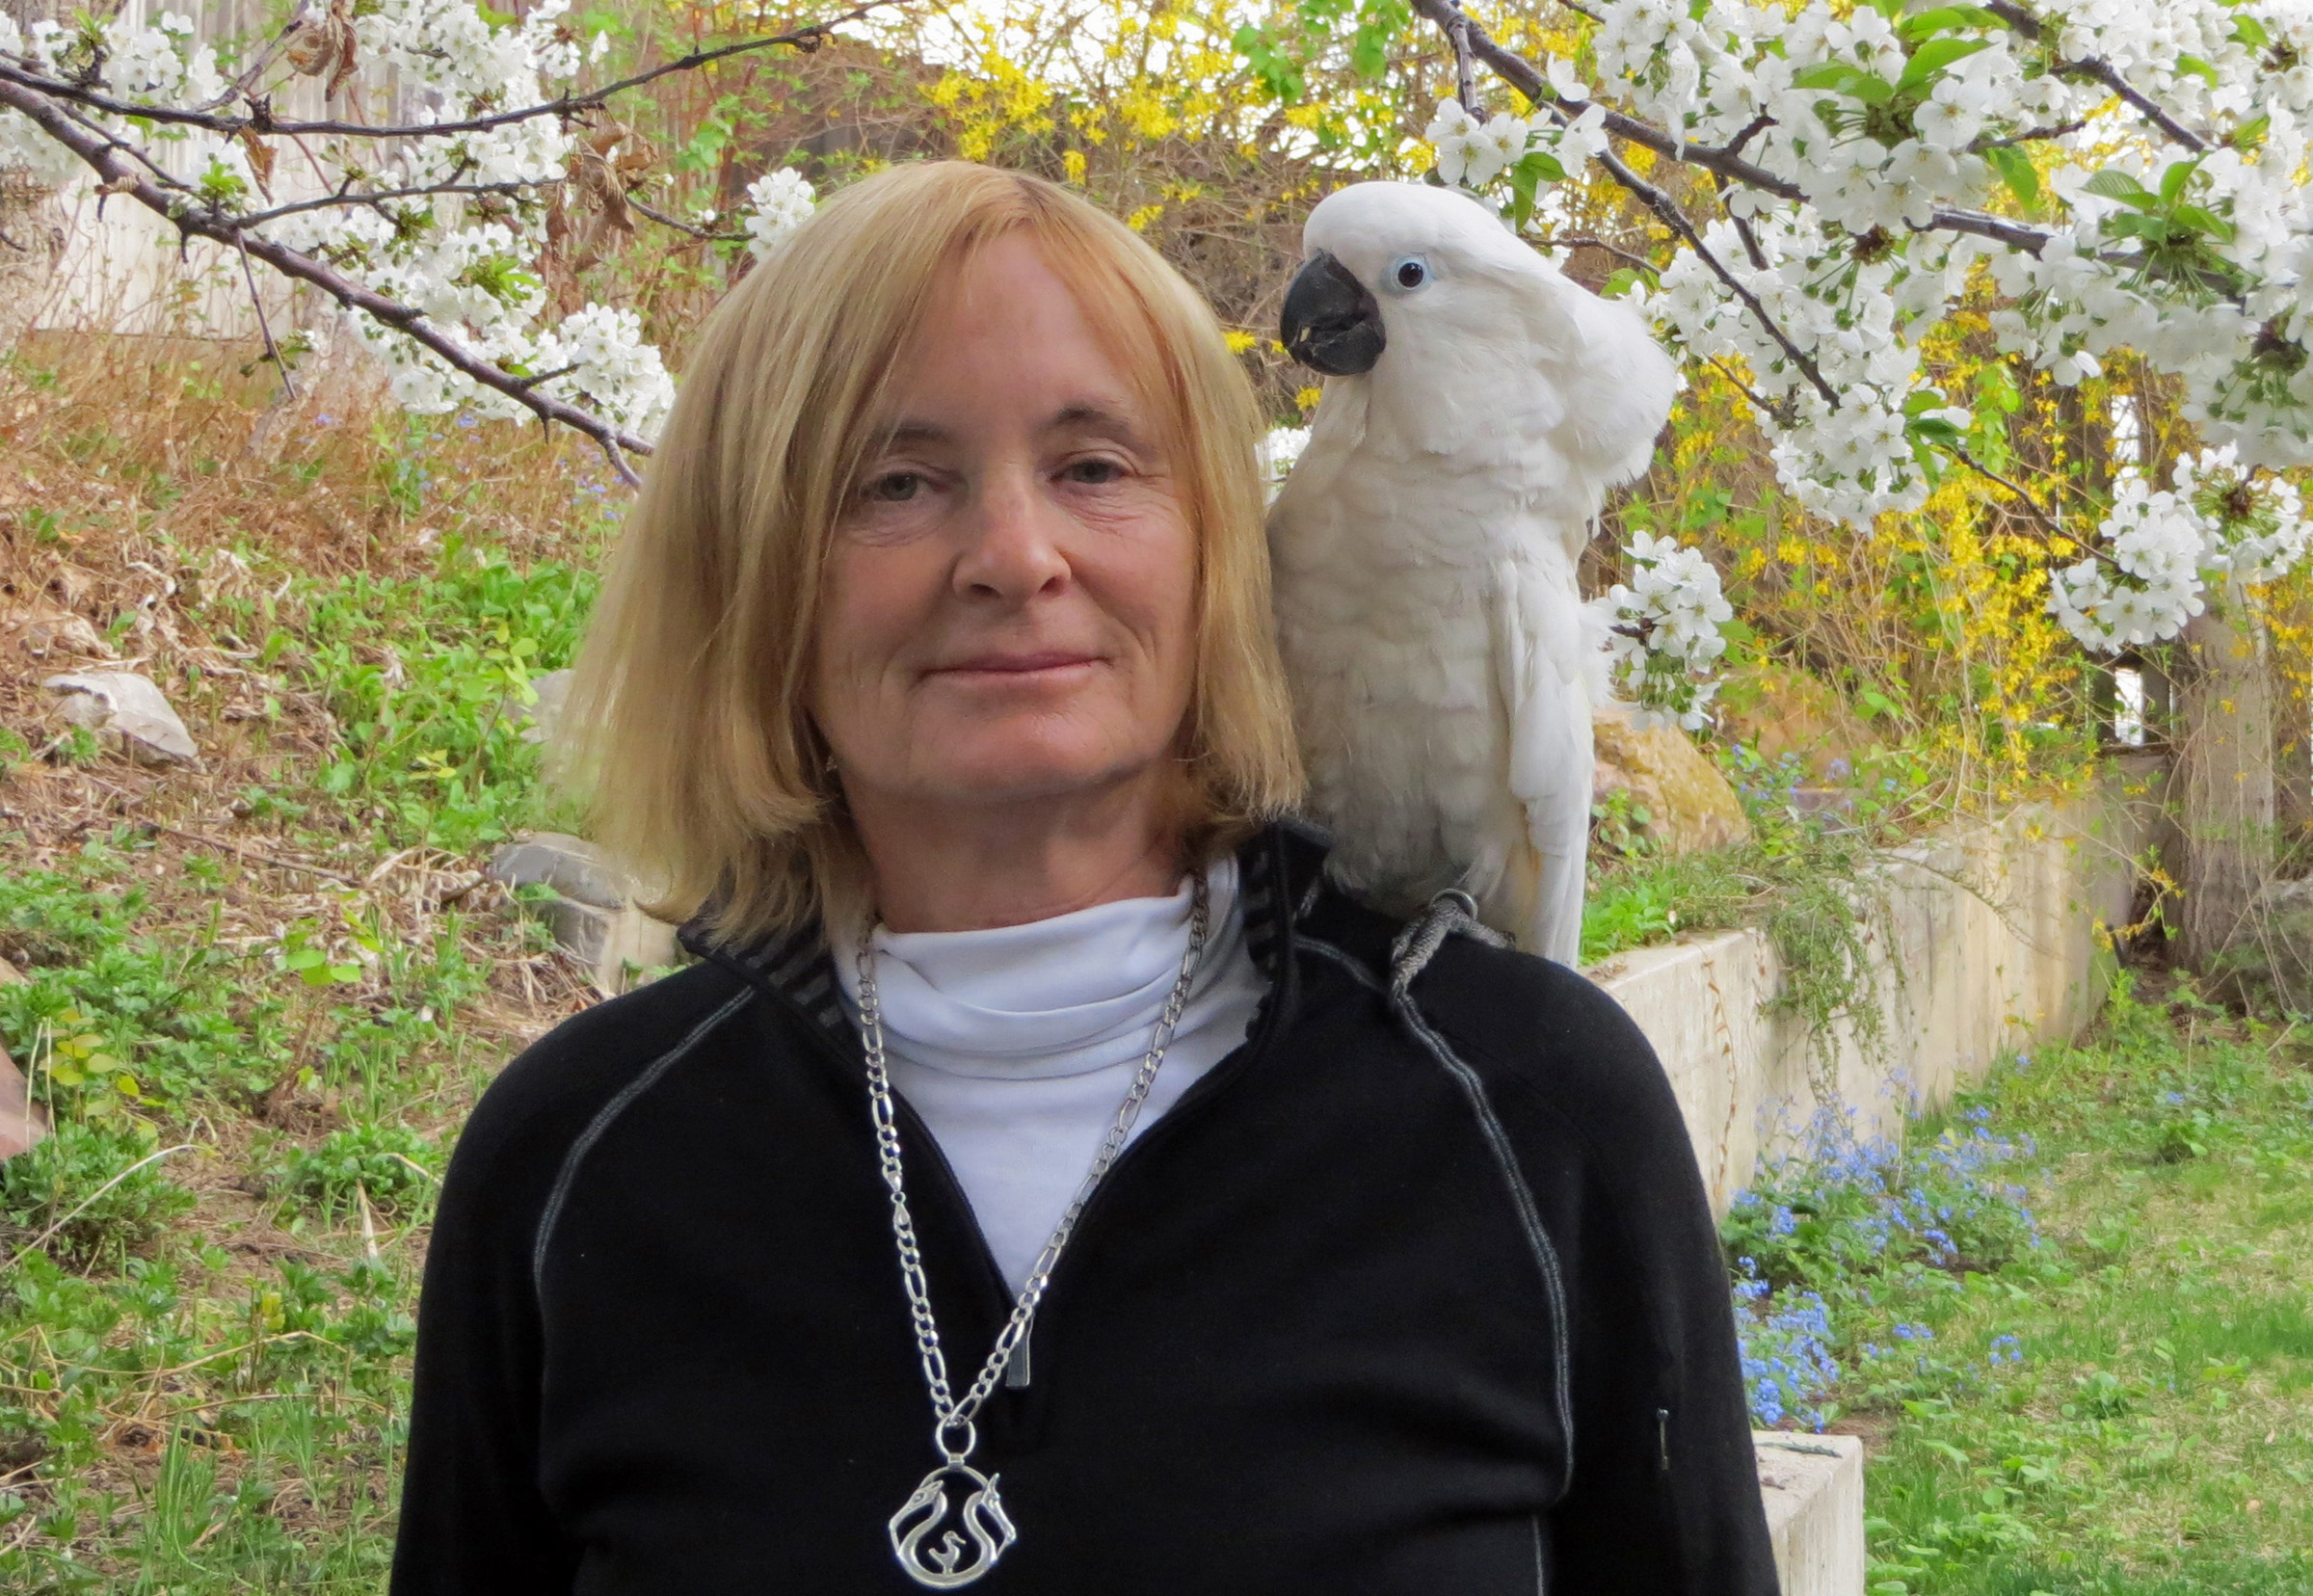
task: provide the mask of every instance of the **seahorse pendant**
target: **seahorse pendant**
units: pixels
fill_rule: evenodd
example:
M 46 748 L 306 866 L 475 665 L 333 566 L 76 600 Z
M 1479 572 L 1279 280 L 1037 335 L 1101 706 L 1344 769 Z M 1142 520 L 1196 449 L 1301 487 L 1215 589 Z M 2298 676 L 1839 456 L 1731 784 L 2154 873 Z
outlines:
M 943 1589 L 962 1587 L 983 1577 L 1017 1538 L 1017 1531 L 1005 1514 L 997 1488 L 998 1476 L 985 1476 L 962 1462 L 949 1462 L 930 1472 L 888 1525 L 895 1555 L 903 1570 L 921 1586 Z M 963 1493 L 960 1506 L 949 1496 L 950 1476 Z M 938 1531 L 938 1540 L 925 1544 Z

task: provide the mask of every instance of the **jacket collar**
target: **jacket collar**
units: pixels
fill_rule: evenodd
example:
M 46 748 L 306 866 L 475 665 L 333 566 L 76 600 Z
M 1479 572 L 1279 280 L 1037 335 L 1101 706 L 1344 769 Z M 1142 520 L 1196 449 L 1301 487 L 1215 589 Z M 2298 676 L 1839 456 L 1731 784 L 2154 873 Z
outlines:
M 1259 969 L 1275 984 L 1289 961 L 1295 928 L 1316 905 L 1323 884 L 1323 864 L 1331 843 L 1323 832 L 1294 818 L 1266 824 L 1239 847 L 1237 855 L 1247 950 Z M 697 957 L 721 965 L 780 999 L 849 1050 L 858 1043 L 842 1004 L 825 929 L 817 918 L 741 946 L 718 942 L 706 928 L 704 913 L 678 928 L 678 942 Z

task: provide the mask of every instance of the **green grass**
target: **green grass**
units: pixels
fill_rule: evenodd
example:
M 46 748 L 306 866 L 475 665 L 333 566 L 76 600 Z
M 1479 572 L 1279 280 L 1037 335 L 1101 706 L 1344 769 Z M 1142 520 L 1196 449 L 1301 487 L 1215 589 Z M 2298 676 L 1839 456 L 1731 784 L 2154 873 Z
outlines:
M 133 818 L 62 834 L 0 831 L 0 951 L 28 978 L 0 987 L 0 1037 L 56 1123 L 49 1140 L 0 1166 L 0 1591 L 374 1592 L 386 1570 L 424 1232 L 449 1143 L 488 1076 L 568 999 L 532 923 L 458 891 L 493 842 L 550 814 L 516 714 L 531 675 L 566 663 L 591 600 L 592 578 L 552 560 L 525 567 L 453 539 L 420 575 L 306 577 L 246 553 L 253 580 L 223 586 L 192 615 L 237 670 L 185 673 L 181 699 L 218 774 L 207 787 L 155 783 L 140 811 L 181 830 L 154 832 Z M 139 780 L 92 749 L 86 774 L 118 784 Z M 230 828 L 220 846 L 188 839 Z
M 2232 1019 L 2180 990 L 2170 1002 L 2140 1002 L 2123 991 L 2098 1031 L 2079 1047 L 2044 1050 L 1960 1100 L 1948 1119 L 1913 1128 L 1914 1147 L 1975 1144 L 1995 1149 L 1981 1193 L 2019 1181 L 2031 1194 L 1951 1226 L 1955 1248 L 1853 1245 L 1864 1211 L 1851 1183 L 1796 1167 L 1765 1184 L 1770 1199 L 1731 1218 L 1730 1242 L 1758 1252 L 1785 1296 L 1812 1288 L 1825 1298 L 1842 1378 L 1827 1399 L 1876 1446 L 1868 1475 L 1874 1591 L 1984 1596 L 2313 1591 L 2313 1076 L 2295 1033 Z M 1802 1202 L 1786 1237 L 1767 1237 L 1776 1207 Z M 1921 1183 L 1894 1182 L 1898 1199 Z

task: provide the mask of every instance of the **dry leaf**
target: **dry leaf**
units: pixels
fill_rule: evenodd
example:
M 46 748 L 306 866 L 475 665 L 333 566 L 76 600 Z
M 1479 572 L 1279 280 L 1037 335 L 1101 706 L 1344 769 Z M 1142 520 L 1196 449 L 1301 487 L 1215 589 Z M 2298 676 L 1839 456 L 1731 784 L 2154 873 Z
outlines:
M 271 200 L 270 184 L 275 165 L 275 152 L 272 146 L 250 126 L 242 128 L 240 139 L 260 191 Z

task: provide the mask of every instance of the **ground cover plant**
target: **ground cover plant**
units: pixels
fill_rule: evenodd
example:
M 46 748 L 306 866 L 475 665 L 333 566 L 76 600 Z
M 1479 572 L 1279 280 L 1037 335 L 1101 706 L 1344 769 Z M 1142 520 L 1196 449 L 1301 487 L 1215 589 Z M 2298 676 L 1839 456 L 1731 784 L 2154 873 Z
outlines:
M 51 1138 L 0 1166 L 0 1587 L 15 1591 L 376 1589 L 387 1556 L 417 1276 L 434 1188 L 474 1094 L 514 1050 L 592 996 L 475 868 L 494 843 L 542 818 L 527 682 L 565 660 L 584 618 L 604 523 L 596 464 L 512 431 L 412 427 L 348 391 L 318 388 L 293 419 L 252 407 L 199 351 L 76 342 L 19 350 L 0 386 L 22 468 L 0 489 L 0 1039 L 55 1122 Z M 40 678 L 74 668 L 140 668 L 165 686 L 202 747 L 199 768 L 149 769 L 60 721 Z
M 1819 1154 L 1767 1167 L 1725 1222 L 1756 1417 L 1764 1423 L 1861 1432 L 1873 1450 L 1867 1476 L 1874 1592 L 1985 1594 L 2313 1592 L 2313 1207 L 2302 1182 L 2313 1149 L 2313 1053 L 2297 1024 L 2242 1020 L 2163 977 L 2140 993 L 2124 983 L 2097 1028 L 2079 1044 L 2024 1055 L 1912 1130 L 1903 1149 L 1829 1141 Z

